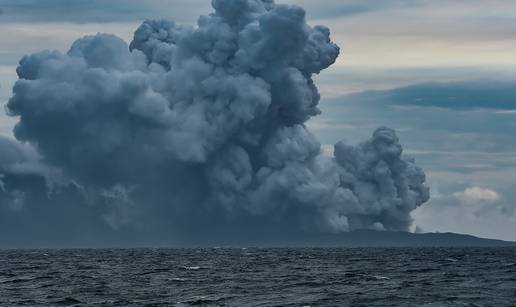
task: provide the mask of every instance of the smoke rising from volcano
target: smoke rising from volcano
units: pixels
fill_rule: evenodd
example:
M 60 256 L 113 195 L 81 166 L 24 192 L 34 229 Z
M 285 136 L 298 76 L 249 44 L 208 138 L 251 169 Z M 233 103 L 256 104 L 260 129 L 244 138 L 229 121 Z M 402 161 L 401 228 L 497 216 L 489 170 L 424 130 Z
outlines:
M 320 96 L 311 77 L 335 62 L 340 50 L 330 39 L 330 30 L 322 26 L 311 27 L 306 23 L 304 10 L 296 6 L 277 5 L 271 0 L 213 0 L 214 14 L 199 17 L 198 27 L 181 26 L 167 20 L 146 21 L 137 29 L 130 45 L 114 35 L 100 34 L 76 40 L 66 55 L 56 51 L 46 51 L 23 57 L 17 70 L 19 77 L 7 106 L 10 115 L 20 117 L 13 133 L 20 143 L 5 141 L 0 142 L 1 212 L 40 210 L 53 213 L 52 219 L 81 219 L 87 229 L 88 219 L 103 231 L 148 233 L 168 231 L 168 235 L 186 238 L 193 234 L 210 236 L 219 233 L 225 236 L 235 233 L 316 232 L 339 232 L 362 228 L 394 230 L 407 230 L 411 223 L 410 212 L 428 199 L 428 190 L 424 185 L 425 175 L 413 162 L 402 157 L 402 150 L 395 132 L 388 128 L 377 129 L 371 139 L 356 147 L 337 143 L 334 157 L 323 156 L 320 143 L 303 123 L 321 112 L 318 107 Z M 23 172 L 18 168 L 25 163 L 27 171 Z

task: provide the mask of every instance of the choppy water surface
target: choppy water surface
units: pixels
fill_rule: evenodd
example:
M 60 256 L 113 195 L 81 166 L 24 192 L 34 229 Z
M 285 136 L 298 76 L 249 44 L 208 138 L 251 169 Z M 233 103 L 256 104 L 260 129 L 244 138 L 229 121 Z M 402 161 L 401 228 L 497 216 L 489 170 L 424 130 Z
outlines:
M 167 250 L 163 249 L 105 250 L 66 250 L 0 251 L 0 305 L 119 305 L 165 305 L 188 306 L 192 305 L 239 306 L 325 306 L 516 306 L 516 248 L 456 249 L 250 249 L 209 249 Z

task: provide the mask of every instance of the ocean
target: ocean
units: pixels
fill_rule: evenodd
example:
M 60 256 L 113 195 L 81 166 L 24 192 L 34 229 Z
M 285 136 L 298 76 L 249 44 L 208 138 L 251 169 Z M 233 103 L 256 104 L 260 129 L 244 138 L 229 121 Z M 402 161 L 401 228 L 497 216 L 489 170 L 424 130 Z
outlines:
M 36 306 L 40 305 L 65 306 L 317 306 L 516 306 L 516 248 L 356 248 L 278 249 L 256 248 L 239 249 L 212 248 L 208 249 L 103 249 L 49 250 L 0 250 L 0 306 Z

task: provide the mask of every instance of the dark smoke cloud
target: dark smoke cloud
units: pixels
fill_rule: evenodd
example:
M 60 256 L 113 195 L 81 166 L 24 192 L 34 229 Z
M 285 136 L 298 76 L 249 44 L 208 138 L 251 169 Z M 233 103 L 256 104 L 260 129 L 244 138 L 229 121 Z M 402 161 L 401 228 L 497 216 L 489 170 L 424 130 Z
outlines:
M 74 239 L 108 242 L 156 243 L 156 233 L 170 242 L 194 240 L 207 242 L 218 237 L 273 236 L 283 232 L 299 236 L 307 232 L 342 232 L 360 228 L 407 230 L 411 223 L 410 212 L 428 199 L 424 172 L 404 157 L 394 130 L 379 128 L 371 139 L 355 147 L 340 143 L 335 146 L 335 158 L 322 155 L 320 142 L 306 129 L 304 123 L 321 112 L 318 107 L 320 97 L 312 77 L 335 62 L 340 48 L 331 42 L 329 29 L 322 26 L 312 27 L 306 24 L 304 10 L 296 6 L 277 5 L 271 0 L 213 0 L 214 14 L 200 17 L 196 28 L 178 25 L 169 21 L 146 21 L 138 28 L 130 45 L 113 35 L 101 34 L 76 40 L 67 54 L 46 51 L 23 57 L 17 70 L 19 77 L 7 106 L 9 114 L 20 117 L 13 133 L 20 143 L 4 140 L 0 143 L 1 207 L 3 217 L 17 215 L 18 226 L 4 224 L 0 226 L 26 229 L 49 223 L 61 242 Z

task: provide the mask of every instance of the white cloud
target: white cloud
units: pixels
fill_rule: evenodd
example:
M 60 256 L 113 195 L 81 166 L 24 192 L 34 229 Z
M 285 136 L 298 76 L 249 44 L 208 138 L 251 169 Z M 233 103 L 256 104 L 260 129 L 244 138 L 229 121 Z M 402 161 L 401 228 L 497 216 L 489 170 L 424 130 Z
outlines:
M 496 191 L 479 187 L 471 187 L 464 190 L 465 191 L 457 192 L 451 194 L 460 201 L 467 204 L 491 203 L 498 201 L 502 198 Z

